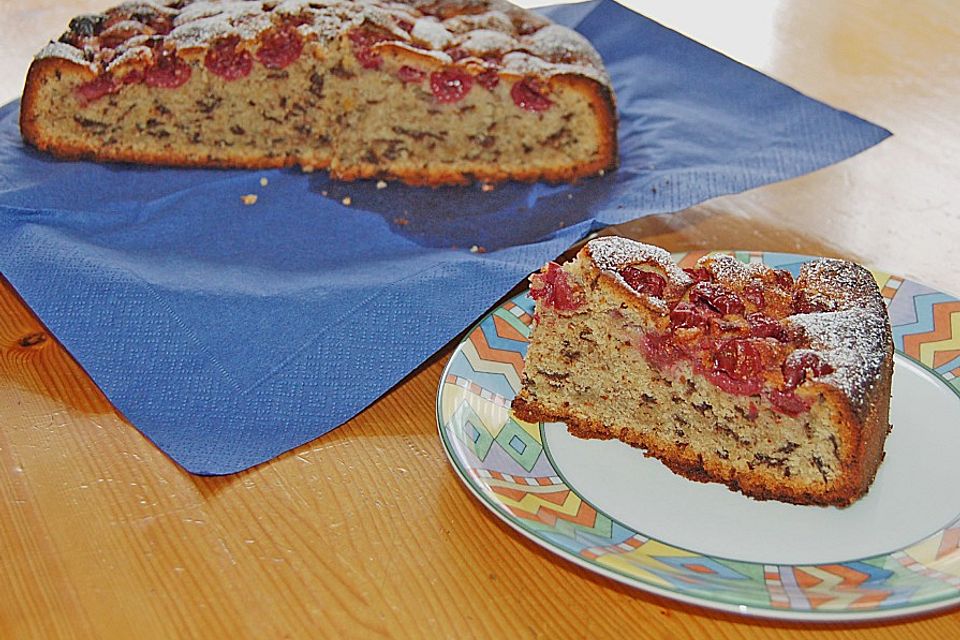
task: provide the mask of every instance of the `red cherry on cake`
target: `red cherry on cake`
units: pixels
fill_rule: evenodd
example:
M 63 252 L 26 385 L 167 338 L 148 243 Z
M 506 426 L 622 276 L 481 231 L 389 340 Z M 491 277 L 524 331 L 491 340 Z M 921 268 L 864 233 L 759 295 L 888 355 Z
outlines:
M 494 69 L 489 69 L 475 76 L 476 81 L 487 90 L 492 91 L 498 86 L 500 78 L 498 72 Z
M 288 27 L 267 32 L 262 38 L 261 45 L 256 54 L 257 59 L 266 67 L 270 69 L 282 69 L 290 65 L 300 57 L 303 46 L 303 42 L 297 30 L 291 27 Z
M 619 273 L 631 288 L 641 293 L 656 297 L 662 297 L 666 283 L 664 278 L 658 274 L 651 271 L 642 270 L 631 266 L 626 266 Z
M 144 83 L 150 87 L 169 88 L 177 88 L 188 81 L 192 73 L 191 68 L 188 64 L 177 58 L 175 52 L 170 50 L 162 50 L 153 66 L 147 69 L 144 74 Z
M 445 103 L 454 103 L 464 98 L 473 86 L 474 77 L 459 69 L 452 68 L 434 72 L 430 76 L 430 84 L 433 94 L 438 102 Z
M 708 282 L 699 282 L 690 288 L 690 301 L 696 304 L 702 304 L 724 315 L 729 314 L 741 314 L 745 309 L 744 304 L 734 292 L 721 285 Z
M 783 326 L 779 321 L 764 314 L 757 312 L 747 316 L 751 336 L 759 338 L 774 338 L 780 341 L 786 341 L 787 337 L 786 332 Z
M 714 355 L 714 365 L 716 370 L 721 371 L 734 380 L 747 380 L 758 376 L 763 368 L 761 355 L 757 348 L 748 339 L 730 339 L 719 344 Z
M 705 268 L 700 267 L 695 269 L 687 268 L 682 270 L 696 282 L 710 282 L 712 279 L 712 274 Z
M 119 87 L 110 75 L 102 75 L 90 81 L 80 85 L 75 89 L 75 93 L 85 102 L 92 102 L 104 96 L 118 91 Z
M 792 274 L 788 271 L 781 269 L 774 269 L 773 273 L 776 279 L 777 284 L 784 289 L 789 290 L 793 288 L 794 284 L 794 280 Z
M 797 416 L 807 411 L 810 407 L 810 403 L 796 395 L 792 390 L 774 390 L 767 391 L 767 397 L 775 409 L 785 414 L 792 416 Z
M 716 312 L 708 308 L 695 306 L 687 302 L 680 302 L 671 310 L 670 317 L 671 324 L 675 329 L 682 328 L 707 328 L 710 323 L 710 317 L 715 315 Z
M 248 76 L 253 66 L 253 59 L 249 52 L 237 49 L 240 37 L 234 36 L 225 39 L 209 49 L 205 57 L 204 64 L 207 69 L 216 75 L 228 80 L 235 80 Z
M 545 111 L 553 105 L 553 102 L 543 94 L 542 89 L 537 81 L 531 78 L 524 78 L 513 85 L 511 89 L 511 96 L 515 104 L 526 111 L 539 112 Z
M 781 369 L 786 387 L 789 389 L 794 389 L 805 380 L 808 370 L 815 377 L 819 377 L 833 372 L 834 368 L 830 365 L 822 360 L 819 356 L 811 352 L 805 352 L 798 355 L 795 353 L 788 357 Z
M 353 54 L 364 69 L 379 69 L 383 62 L 383 58 L 373 50 L 373 45 L 389 39 L 386 35 L 365 29 L 355 29 L 349 34 L 350 40 L 353 44 Z
M 546 305 L 562 311 L 574 311 L 583 305 L 582 292 L 574 288 L 570 283 L 568 274 L 555 262 L 549 262 L 545 271 L 535 275 L 531 281 L 530 295 L 535 300 L 541 301 Z

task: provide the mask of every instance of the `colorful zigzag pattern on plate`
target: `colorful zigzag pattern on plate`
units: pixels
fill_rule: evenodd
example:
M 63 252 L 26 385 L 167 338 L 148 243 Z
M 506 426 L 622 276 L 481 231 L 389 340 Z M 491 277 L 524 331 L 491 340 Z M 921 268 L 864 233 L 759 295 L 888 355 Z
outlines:
M 459 472 L 488 505 L 521 531 L 537 537 L 559 551 L 634 584 L 689 596 L 696 600 L 796 612 L 855 612 L 884 610 L 947 599 L 960 601 L 960 519 L 917 544 L 890 554 L 848 562 L 813 566 L 772 565 L 715 558 L 671 546 L 668 542 L 650 538 L 615 521 L 598 510 L 564 482 L 546 452 L 539 425 L 524 423 L 511 416 L 509 405 L 519 383 L 534 304 L 524 293 L 498 307 L 470 332 L 450 361 L 438 395 L 438 419 L 443 439 Z M 960 395 L 960 300 L 895 276 L 873 272 L 888 304 L 898 352 L 924 365 Z M 745 262 L 758 261 L 796 273 L 806 257 L 784 254 L 738 252 L 733 255 Z M 675 255 L 681 266 L 691 266 L 704 252 Z

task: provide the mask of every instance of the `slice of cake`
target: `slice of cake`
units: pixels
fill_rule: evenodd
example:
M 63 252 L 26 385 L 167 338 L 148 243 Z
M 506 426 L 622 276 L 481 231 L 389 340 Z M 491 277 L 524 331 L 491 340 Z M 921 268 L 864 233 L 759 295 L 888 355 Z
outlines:
M 870 273 L 856 264 L 824 258 L 804 264 L 796 280 L 789 273 L 719 255 L 702 258 L 693 269 L 681 270 L 662 249 L 618 237 L 593 239 L 566 265 L 549 264 L 531 278 L 530 294 L 536 301 L 536 314 L 521 389 L 512 406 L 518 417 L 528 421 L 564 421 L 572 433 L 583 438 L 615 438 L 641 448 L 679 474 L 698 481 L 720 482 L 751 497 L 803 504 L 847 506 L 869 489 L 881 461 L 887 432 L 893 356 L 891 332 L 883 300 Z
M 318 3 L 301 0 L 147 0 L 124 3 L 101 14 L 77 16 L 63 35 L 40 52 L 29 70 L 21 106 L 21 131 L 26 142 L 60 157 L 170 165 L 225 167 L 279 167 L 291 165 L 328 169 L 339 179 L 383 177 L 430 185 L 513 179 L 567 181 L 604 172 L 617 165 L 616 115 L 613 91 L 599 55 L 580 34 L 501 0 L 326 0 Z

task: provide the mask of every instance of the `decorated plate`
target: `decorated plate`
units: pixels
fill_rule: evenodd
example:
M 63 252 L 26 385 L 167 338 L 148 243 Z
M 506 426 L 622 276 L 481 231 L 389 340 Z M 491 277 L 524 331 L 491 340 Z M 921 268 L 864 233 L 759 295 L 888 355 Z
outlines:
M 960 300 L 897 276 L 873 272 L 888 305 L 896 352 L 891 411 L 893 429 L 885 445 L 886 457 L 868 494 L 846 510 L 751 500 L 720 485 L 691 482 L 670 472 L 661 463 L 618 441 L 583 440 L 572 437 L 561 423 L 529 424 L 512 416 L 509 405 L 519 386 L 534 302 L 524 293 L 499 306 L 474 327 L 455 351 L 442 376 L 437 401 L 439 432 L 454 469 L 483 505 L 522 534 L 552 552 L 583 567 L 645 591 L 715 609 L 770 618 L 832 621 L 888 618 L 949 607 L 960 603 L 960 492 L 956 491 L 956 469 L 960 454 Z M 746 262 L 761 262 L 796 273 L 806 257 L 788 254 L 736 252 L 735 257 Z M 675 254 L 683 267 L 691 266 L 703 253 Z

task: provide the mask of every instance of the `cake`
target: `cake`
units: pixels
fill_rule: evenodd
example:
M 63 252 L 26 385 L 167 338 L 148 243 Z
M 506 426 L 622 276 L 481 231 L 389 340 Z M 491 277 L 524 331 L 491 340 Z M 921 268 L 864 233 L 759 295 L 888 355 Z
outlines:
M 21 133 L 27 142 L 58 157 L 180 166 L 259 168 L 298 165 L 326 169 L 337 179 L 385 178 L 426 185 L 513 180 L 571 181 L 615 168 L 617 161 L 615 97 L 597 51 L 579 34 L 502 0 L 253 0 L 140 0 L 72 19 L 67 32 L 39 52 L 28 72 L 20 112 Z
M 531 277 L 530 294 L 536 301 L 535 319 L 520 390 L 512 405 L 516 417 L 529 422 L 565 422 L 571 433 L 582 438 L 617 439 L 639 448 L 679 474 L 695 481 L 722 483 L 750 497 L 805 505 L 848 506 L 868 491 L 885 453 L 893 359 L 892 336 L 885 306 L 871 273 L 854 263 L 822 258 L 803 264 L 795 280 L 790 272 L 756 264 L 745 264 L 728 255 L 705 255 L 693 268 L 681 269 L 663 249 L 617 237 L 603 237 L 588 242 L 573 260 L 561 266 L 552 262 Z

